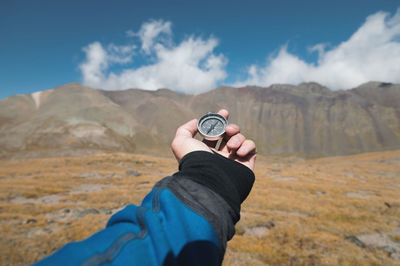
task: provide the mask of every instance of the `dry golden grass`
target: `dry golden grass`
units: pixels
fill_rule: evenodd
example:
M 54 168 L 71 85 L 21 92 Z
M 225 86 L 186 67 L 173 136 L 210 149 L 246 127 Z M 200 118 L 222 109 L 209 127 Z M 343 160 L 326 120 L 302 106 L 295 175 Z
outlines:
M 351 156 L 333 157 L 302 161 L 295 158 L 259 158 L 257 163 L 255 187 L 242 208 L 243 213 L 241 221 L 237 225 L 238 233 L 229 244 L 230 251 L 225 258 L 225 265 L 245 265 L 248 257 L 261 264 L 282 265 L 308 265 L 312 264 L 337 265 L 391 265 L 400 264 L 398 260 L 393 260 L 383 249 L 371 247 L 362 248 L 349 241 L 345 241 L 345 237 L 384 232 L 392 232 L 400 227 L 400 150 Z M 263 224 L 270 228 L 266 233 L 258 235 L 246 234 L 245 228 L 258 227 Z M 272 222 L 274 227 L 268 226 Z
M 139 204 L 144 196 L 150 191 L 155 182 L 177 170 L 175 160 L 139 155 L 117 154 L 104 154 L 81 157 L 6 160 L 0 161 L 0 250 L 0 265 L 31 263 L 53 252 L 68 242 L 83 239 L 104 227 L 111 214 L 130 203 Z
M 237 234 L 229 243 L 224 265 L 308 265 L 312 264 L 325 265 L 339 264 L 344 265 L 398 265 L 400 260 L 394 260 L 386 250 L 369 246 L 362 248 L 344 238 L 345 237 L 388 232 L 392 241 L 396 243 L 400 242 L 400 220 L 400 150 L 351 156 L 333 157 L 311 160 L 304 160 L 292 157 L 259 157 L 257 161 L 256 182 L 252 192 L 242 208 L 242 219 L 237 225 Z M 0 265 L 32 263 L 56 250 L 68 242 L 83 239 L 104 227 L 110 215 L 129 203 L 138 204 L 158 180 L 176 171 L 177 165 L 173 158 L 166 158 L 118 153 L 73 157 L 4 160 L 0 161 Z

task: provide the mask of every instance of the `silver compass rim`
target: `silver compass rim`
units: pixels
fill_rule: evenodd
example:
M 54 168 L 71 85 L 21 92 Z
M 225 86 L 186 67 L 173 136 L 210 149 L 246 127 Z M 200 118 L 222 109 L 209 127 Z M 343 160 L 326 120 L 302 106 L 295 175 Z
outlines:
M 197 125 L 198 129 L 198 131 L 203 138 L 213 141 L 213 140 L 217 140 L 221 139 L 224 134 L 225 134 L 225 130 L 228 123 L 226 118 L 221 115 L 217 113 L 208 113 L 200 117 L 200 118 Z M 222 122 L 224 127 L 222 132 L 219 134 L 215 136 L 208 136 L 206 133 L 202 132 L 201 126 L 205 119 L 209 117 L 211 117 L 209 116 L 214 117 Z

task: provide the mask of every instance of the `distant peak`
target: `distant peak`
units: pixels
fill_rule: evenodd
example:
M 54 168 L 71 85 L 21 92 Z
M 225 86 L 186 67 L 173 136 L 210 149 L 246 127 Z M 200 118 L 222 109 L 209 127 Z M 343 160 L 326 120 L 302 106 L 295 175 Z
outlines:
M 177 93 L 169 89 L 165 88 L 159 88 L 161 89 L 156 89 L 158 90 L 152 92 L 155 94 L 161 96 L 172 95 L 177 94 Z
M 39 91 L 35 92 L 31 94 L 31 96 L 35 104 L 37 110 L 40 107 L 43 101 L 48 95 L 54 91 L 54 89 L 49 89 L 51 90 Z
M 395 84 L 388 82 L 374 81 L 370 81 L 365 83 L 364 83 L 355 88 L 358 89 L 366 89 L 379 88 L 390 87 L 394 85 Z
M 167 88 L 160 88 L 155 91 L 157 92 L 163 93 L 167 92 L 168 93 L 173 92 L 173 91 Z
M 269 87 L 269 88 L 274 89 L 280 90 L 283 89 L 288 90 L 286 89 L 292 90 L 290 89 L 294 89 L 297 87 L 291 84 L 277 83 L 275 84 L 271 84 Z
M 69 83 L 63 84 L 59 86 L 55 87 L 55 89 L 59 88 L 68 87 L 83 87 L 85 86 L 80 83 L 76 82 L 71 82 L 73 83 Z
M 300 89 L 304 90 L 308 92 L 315 93 L 328 93 L 332 91 L 328 88 L 316 82 L 306 82 L 299 84 L 297 87 Z
M 40 105 L 40 97 L 42 93 L 42 91 L 37 91 L 39 92 L 35 92 L 31 94 L 32 97 L 35 103 L 36 109 L 38 109 Z
M 218 87 L 215 89 L 231 89 L 235 87 L 224 85 Z M 246 87 L 248 86 L 243 86 Z

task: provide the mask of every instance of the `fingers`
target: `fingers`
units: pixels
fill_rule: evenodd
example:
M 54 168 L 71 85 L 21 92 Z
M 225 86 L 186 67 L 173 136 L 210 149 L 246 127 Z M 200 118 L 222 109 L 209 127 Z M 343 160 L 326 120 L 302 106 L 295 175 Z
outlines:
M 197 131 L 197 123 L 198 123 L 197 119 L 192 119 L 194 120 L 191 120 L 186 123 L 178 128 L 176 132 L 176 137 L 187 137 L 192 138 L 196 135 Z
M 237 155 L 241 157 L 243 157 L 251 155 L 256 154 L 256 147 L 255 143 L 251 140 L 245 140 L 240 147 L 236 152 Z
M 228 147 L 227 144 L 232 137 L 233 136 L 239 133 L 240 133 L 240 129 L 238 125 L 234 124 L 230 124 L 226 127 L 225 132 L 225 134 L 220 146 L 219 149 L 220 150 L 224 152 L 230 152 L 231 147 Z M 235 147 L 232 148 L 235 149 Z
M 248 167 L 252 170 L 254 170 L 256 155 L 256 148 L 255 143 L 251 140 L 247 140 L 244 135 L 240 133 L 240 127 L 235 124 L 230 124 L 226 126 L 225 133 L 220 146 L 218 150 L 214 149 L 218 141 L 213 141 L 203 140 L 203 142 L 194 139 L 194 137 L 198 131 L 197 125 L 199 120 L 193 119 L 184 124 L 177 129 L 175 138 L 171 144 L 172 151 L 179 162 L 185 155 L 193 151 L 205 151 L 210 152 L 215 151 L 227 158 L 234 160 Z M 222 109 L 217 112 L 228 120 L 229 115 L 229 111 Z
M 220 109 L 217 113 L 221 115 L 227 119 L 228 121 L 229 116 L 229 112 L 225 109 Z
M 234 124 L 228 124 L 225 130 L 226 133 L 225 136 L 226 141 L 227 139 L 228 141 L 230 137 L 235 135 L 239 133 L 240 133 L 240 127 L 238 125 Z
M 246 139 L 243 134 L 238 133 L 230 138 L 228 142 L 226 143 L 227 149 L 231 151 L 234 150 L 238 150 L 244 142 Z

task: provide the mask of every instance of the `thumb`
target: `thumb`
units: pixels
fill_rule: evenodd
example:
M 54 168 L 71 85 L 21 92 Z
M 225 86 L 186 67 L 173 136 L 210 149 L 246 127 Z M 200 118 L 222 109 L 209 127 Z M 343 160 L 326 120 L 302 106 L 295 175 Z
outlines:
M 197 128 L 198 119 L 194 119 L 192 120 L 191 120 L 179 127 L 176 132 L 176 137 L 186 137 L 193 138 L 196 134 L 198 129 Z

